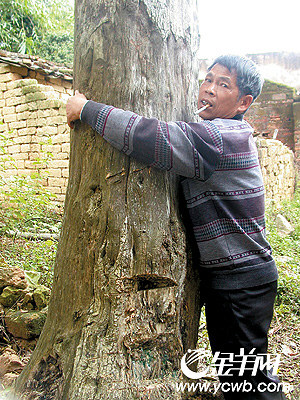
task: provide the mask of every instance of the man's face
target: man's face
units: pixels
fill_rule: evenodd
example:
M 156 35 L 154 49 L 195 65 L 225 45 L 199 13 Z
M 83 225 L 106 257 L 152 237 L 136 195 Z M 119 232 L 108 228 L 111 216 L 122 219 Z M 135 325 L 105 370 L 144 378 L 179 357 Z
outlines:
M 198 105 L 199 110 L 205 104 L 211 105 L 199 115 L 204 119 L 211 120 L 215 118 L 221 118 L 226 119 L 233 118 L 234 116 L 243 112 L 249 107 L 243 107 L 243 99 L 247 96 L 242 96 L 239 100 L 239 92 L 236 80 L 236 72 L 230 72 L 226 67 L 219 64 L 216 64 L 207 74 L 199 90 Z

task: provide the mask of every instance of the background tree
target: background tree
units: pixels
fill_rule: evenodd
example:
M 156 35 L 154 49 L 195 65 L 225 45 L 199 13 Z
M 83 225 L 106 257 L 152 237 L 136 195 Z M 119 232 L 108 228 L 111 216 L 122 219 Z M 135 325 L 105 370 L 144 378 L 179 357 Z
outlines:
M 174 176 L 146 167 L 115 150 L 87 126 L 78 123 L 71 135 L 70 174 L 65 204 L 65 214 L 55 266 L 53 286 L 48 315 L 42 334 L 29 363 L 17 381 L 17 390 L 29 399 L 143 399 L 158 399 L 181 398 L 174 388 L 174 382 L 179 379 L 181 358 L 188 346 L 195 346 L 197 335 L 197 310 L 194 305 L 198 287 L 187 251 L 186 237 L 179 210 L 177 180 Z M 90 98 L 150 116 L 156 116 L 162 119 L 190 119 L 197 95 L 193 45 L 199 43 L 194 17 L 194 0 L 141 1 L 131 0 L 80 0 L 75 7 L 75 44 L 74 86 Z
M 47 1 L 49 0 L 0 0 L 0 49 L 43 57 L 50 61 L 65 64 L 72 64 L 73 60 L 73 30 L 74 22 L 72 5 L 68 2 L 61 0 Z

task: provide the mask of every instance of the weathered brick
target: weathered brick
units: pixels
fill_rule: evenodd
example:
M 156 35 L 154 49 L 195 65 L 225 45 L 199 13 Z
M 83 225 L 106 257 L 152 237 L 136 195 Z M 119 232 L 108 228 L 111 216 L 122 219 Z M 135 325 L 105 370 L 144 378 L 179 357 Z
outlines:
M 50 161 L 49 162 L 49 168 L 68 168 L 69 164 L 69 161 L 67 160 L 52 160 Z
M 64 186 L 65 182 L 65 179 L 63 178 L 54 178 L 50 177 L 49 176 L 48 181 L 49 186 L 56 187 L 60 187 L 60 188 Z
M 9 125 L 9 129 L 22 129 L 26 127 L 26 120 L 24 120 L 22 121 L 10 122 Z
M 52 169 L 48 169 L 49 178 L 50 177 L 61 178 L 62 176 L 62 170 L 59 168 L 50 168 Z
M 43 165 L 43 162 L 39 161 L 38 160 L 41 160 L 42 157 L 40 156 L 42 156 L 40 152 L 30 152 L 29 155 L 29 160 L 34 161 L 32 162 L 36 162 L 38 161 L 39 163 L 39 164 Z
M 46 127 L 41 127 L 37 128 L 37 135 L 40 136 L 52 136 L 57 134 L 57 127 L 53 126 L 44 126 Z
M 8 82 L 18 80 L 22 78 L 22 76 L 18 74 L 9 72 L 9 73 L 0 74 L 0 82 L 6 82 L 4 83 Z
M 29 162 L 25 160 L 25 165 L 24 169 L 19 169 L 18 171 L 18 175 L 21 176 L 30 176 L 32 174 L 32 170 L 31 169 L 27 169 L 26 164 L 26 162 Z
M 7 99 L 13 97 L 18 97 L 23 95 L 22 90 L 21 88 L 15 88 L 17 89 L 6 90 L 8 91 L 4 92 L 4 98 Z
M 69 142 L 70 139 L 69 134 L 58 134 L 55 136 L 53 136 L 52 140 L 53 144 L 60 143 L 65 143 Z
M 62 152 L 69 153 L 70 151 L 70 143 L 62 143 Z
M 27 111 L 23 111 L 25 112 L 19 113 L 17 115 L 17 119 L 20 120 L 26 120 L 30 118 L 32 118 L 35 116 L 31 115 L 34 113 Z
M 41 152 L 41 145 L 37 143 L 30 143 L 30 151 L 35 152 Z
M 7 90 L 7 84 L 5 83 L 0 83 L 0 91 L 4 92 L 5 91 Z
M 18 136 L 18 132 L 15 128 L 15 130 L 11 129 L 10 130 L 8 126 L 7 129 L 5 132 L 5 136 L 8 138 L 13 140 L 14 142 L 15 140 Z
M 24 169 L 25 167 L 25 162 L 23 158 L 23 160 L 21 159 L 15 159 L 15 164 L 17 168 L 19 168 Z
M 7 73 L 11 71 L 11 66 L 8 64 L 1 64 L 0 67 L 0 74 L 2 74 Z
M 37 93 L 52 92 L 55 90 L 50 86 L 38 84 L 34 85 L 32 85 L 24 87 L 23 86 L 22 92 L 23 90 L 23 94 L 33 93 Z
M 23 66 L 11 66 L 11 71 L 20 75 L 23 77 L 27 77 L 28 73 L 28 68 Z
M 47 124 L 50 125 L 55 125 L 66 124 L 67 120 L 66 116 L 54 116 L 52 117 L 48 117 L 47 120 Z
M 34 126 L 38 127 L 42 127 L 47 125 L 47 119 L 45 118 L 38 118 L 40 119 L 32 118 L 28 119 L 27 120 L 27 127 L 31 127 Z
M 68 96 L 70 95 L 66 93 L 62 93 L 60 97 L 62 102 L 65 104 L 66 104 L 70 96 Z
M 16 111 L 16 107 L 14 106 L 10 106 L 12 107 L 3 107 L 4 116 L 6 113 L 6 115 L 9 114 L 14 114 Z
M 51 108 L 58 108 L 62 105 L 61 100 L 57 99 L 46 99 L 48 100 L 44 100 L 38 101 L 35 103 L 37 108 L 41 110 Z
M 60 78 L 58 77 L 56 77 L 52 76 L 54 77 L 49 77 L 49 83 L 53 85 L 57 85 L 62 86 L 62 83 Z
M 35 135 L 36 133 L 36 128 L 32 127 L 30 128 L 26 128 L 18 129 L 18 132 L 19 136 L 26 135 Z
M 38 110 L 38 106 L 37 102 L 33 102 L 29 103 L 26 103 L 27 107 L 28 105 L 28 110 L 30 111 L 34 111 Z
M 22 147 L 18 144 L 10 146 L 7 147 L 7 149 L 8 153 L 10 154 L 14 154 L 20 152 L 20 147 Z
M 62 168 L 62 175 L 63 177 L 68 178 L 69 176 L 69 169 L 68 168 L 64 168 L 63 170 Z
M 18 135 L 18 136 L 14 138 L 14 143 L 19 144 L 23 144 L 30 143 L 31 139 L 31 136 L 28 135 L 24 136 L 20 136 Z M 16 132 L 18 133 L 18 131 Z
M 7 114 L 9 115 L 4 115 L 3 120 L 8 123 L 8 122 L 12 122 L 17 120 L 17 114 Z
M 27 103 L 32 102 L 36 102 L 42 100 L 46 100 L 48 98 L 46 94 L 42 92 L 37 92 L 33 93 L 29 93 L 25 95 L 25 102 Z
M 61 194 L 62 192 L 61 187 L 55 186 L 56 187 L 49 186 L 48 189 L 49 190 L 53 193 L 56 194 Z
M 62 204 L 63 202 L 64 204 L 65 196 L 64 194 L 56 194 L 55 199 L 55 203 L 57 202 Z
M 285 93 L 276 93 L 272 95 L 272 100 L 286 100 L 286 96 L 287 97 Z
M 64 93 L 64 88 L 61 86 L 54 84 L 52 85 L 51 85 L 55 91 L 59 92 L 60 93 Z
M 10 106 L 24 104 L 25 102 L 25 96 L 21 96 L 17 97 L 14 97 L 6 99 L 6 106 Z
M 55 109 L 51 108 L 49 109 L 37 110 L 37 117 L 39 118 L 43 118 L 57 116 L 58 114 L 58 109 Z
M 36 162 L 32 159 L 32 155 L 30 160 L 25 160 L 25 168 L 32 169 L 36 169 L 37 167 Z M 29 156 L 30 158 L 30 155 Z
M 35 144 L 39 144 L 43 142 L 46 142 L 49 138 L 49 136 L 43 135 L 45 136 L 41 135 L 37 135 L 37 134 L 32 136 L 31 143 Z
M 73 84 L 71 82 L 63 81 L 63 85 L 66 89 L 73 90 Z
M 37 84 L 37 80 L 33 79 L 20 79 L 20 80 L 12 82 L 7 83 L 7 89 L 13 89 L 22 87 L 30 85 L 33 85 Z
M 70 129 L 67 124 L 61 124 L 63 125 L 59 125 L 57 128 L 58 130 L 58 134 L 66 134 L 70 135 Z M 69 143 L 69 138 L 68 141 Z
M 42 74 L 38 72 L 36 72 L 36 78 L 39 82 L 43 82 L 44 84 L 45 80 L 45 76 Z
M 17 105 L 16 107 L 16 111 L 17 113 L 21 113 L 29 110 L 29 106 L 26 102 L 26 104 Z
M 0 132 L 3 132 L 8 130 L 8 124 L 6 123 L 0 123 Z
M 66 116 L 66 107 L 64 104 L 63 106 L 59 108 L 58 113 L 59 115 Z
M 69 159 L 69 153 L 66 153 L 60 152 L 56 154 L 55 155 L 56 159 L 59 160 Z
M 16 176 L 16 168 L 9 168 L 13 166 L 12 165 L 6 164 L 5 166 L 5 170 L 2 174 L 4 178 L 5 177 Z
M 24 152 L 29 152 L 31 150 L 29 142 L 28 144 L 21 144 L 21 150 L 19 151 Z
M 13 122 L 9 123 L 9 129 L 16 129 L 25 128 L 26 126 L 26 121 L 16 121 L 18 122 Z
M 61 145 L 51 145 L 45 144 L 47 145 L 42 145 L 42 151 L 44 151 L 52 153 L 60 153 L 61 151 Z M 57 154 L 54 155 L 57 157 Z

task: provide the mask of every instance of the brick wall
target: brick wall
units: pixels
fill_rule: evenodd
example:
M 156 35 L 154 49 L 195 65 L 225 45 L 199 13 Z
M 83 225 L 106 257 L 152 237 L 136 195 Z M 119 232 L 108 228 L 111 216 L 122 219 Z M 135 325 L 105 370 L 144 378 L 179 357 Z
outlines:
M 71 83 L 65 82 L 60 78 L 50 78 L 34 71 L 30 71 L 26 68 L 0 64 L 0 118 L 4 123 L 0 125 L 0 132 L 12 141 L 7 147 L 8 153 L 12 156 L 17 168 L 6 169 L 6 176 L 15 175 L 28 175 L 37 169 L 35 161 L 45 157 L 46 152 L 51 154 L 50 160 L 47 166 L 47 172 L 45 179 L 45 184 L 51 192 L 55 194 L 58 202 L 63 202 L 64 200 L 68 177 L 70 134 L 66 121 L 65 104 L 68 97 L 72 92 Z M 39 164 L 39 168 L 46 168 L 45 166 Z
M 298 96 L 297 100 L 299 100 L 293 104 L 294 124 L 294 145 L 295 157 L 298 169 L 299 172 L 300 170 L 300 99 Z
M 245 116 L 245 118 L 254 128 L 256 132 L 265 137 L 272 138 L 276 128 L 278 131 L 277 139 L 289 147 L 290 149 L 295 150 L 294 137 L 294 121 L 293 108 L 295 93 L 295 89 L 285 85 L 275 83 L 270 81 L 266 81 L 261 94 L 251 107 Z
M 264 181 L 266 194 L 267 199 L 279 202 L 283 200 L 287 200 L 292 199 L 295 189 L 295 177 L 294 154 L 290 149 L 278 140 L 266 139 L 258 138 L 256 142 L 259 156 L 260 164 Z

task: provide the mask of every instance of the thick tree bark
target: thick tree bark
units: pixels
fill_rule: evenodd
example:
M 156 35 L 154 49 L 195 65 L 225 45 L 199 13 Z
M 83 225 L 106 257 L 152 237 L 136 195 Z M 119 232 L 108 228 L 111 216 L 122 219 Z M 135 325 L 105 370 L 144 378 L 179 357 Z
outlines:
M 87 126 L 78 122 L 71 136 L 70 175 L 66 199 L 63 227 L 56 259 L 54 281 L 47 320 L 35 351 L 29 363 L 17 381 L 17 390 L 29 399 L 145 399 L 175 399 L 180 397 L 174 389 L 174 382 L 180 378 L 180 360 L 186 348 L 194 345 L 197 335 L 197 280 L 191 277 L 193 273 L 188 256 L 185 231 L 180 218 L 178 204 L 177 178 L 140 164 L 115 150 Z M 191 28 L 195 26 L 194 0 L 137 1 L 133 0 L 83 0 L 76 3 L 74 86 L 91 99 L 134 111 L 147 116 L 155 116 L 164 120 L 189 119 L 196 100 L 197 92 L 192 43 L 199 38 Z

